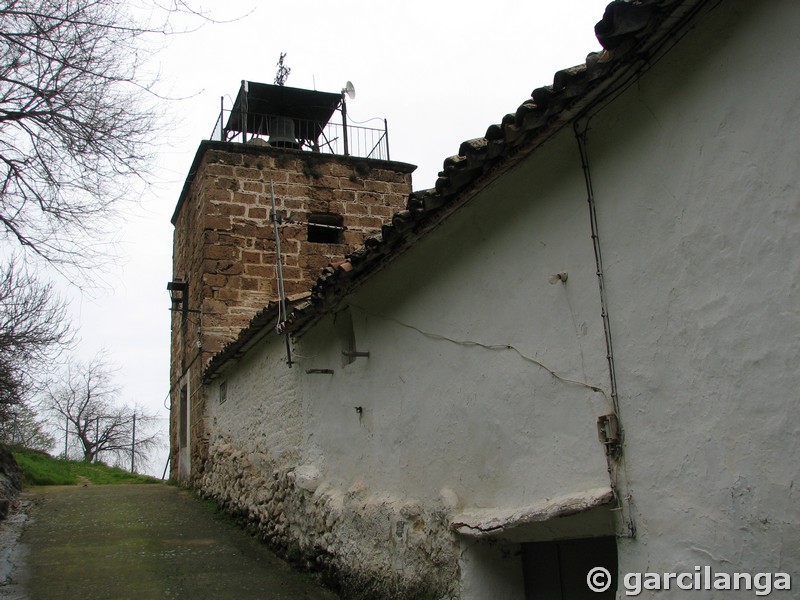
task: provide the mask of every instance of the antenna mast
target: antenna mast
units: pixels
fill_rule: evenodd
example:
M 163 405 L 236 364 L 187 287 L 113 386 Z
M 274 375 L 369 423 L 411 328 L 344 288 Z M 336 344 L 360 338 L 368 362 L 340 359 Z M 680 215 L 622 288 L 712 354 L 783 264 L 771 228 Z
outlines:
M 284 60 L 287 53 L 281 52 L 279 57 L 279 61 L 275 64 L 278 68 L 274 79 L 274 83 L 279 86 L 284 86 L 286 81 L 290 74 L 291 68 L 284 64 Z

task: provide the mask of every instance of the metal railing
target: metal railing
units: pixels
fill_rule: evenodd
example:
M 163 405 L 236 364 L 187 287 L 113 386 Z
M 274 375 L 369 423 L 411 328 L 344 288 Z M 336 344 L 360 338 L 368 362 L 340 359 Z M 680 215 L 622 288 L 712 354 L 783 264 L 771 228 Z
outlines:
M 341 123 L 329 122 L 323 126 L 319 122 L 264 114 L 247 113 L 248 132 L 228 128 L 224 126 L 232 110 L 222 109 L 215 123 L 210 139 L 231 142 L 261 144 L 287 148 L 293 148 L 315 152 L 384 160 L 390 160 L 388 140 L 388 127 L 386 119 L 383 119 L 383 129 L 371 128 L 349 125 L 345 128 Z

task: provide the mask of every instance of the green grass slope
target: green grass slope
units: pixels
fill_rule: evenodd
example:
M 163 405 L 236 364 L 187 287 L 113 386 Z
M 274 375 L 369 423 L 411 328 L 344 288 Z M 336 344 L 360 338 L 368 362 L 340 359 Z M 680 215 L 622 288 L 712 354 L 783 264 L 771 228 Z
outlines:
M 105 484 L 155 483 L 159 481 L 151 477 L 131 473 L 122 469 L 111 467 L 101 463 L 87 463 L 80 461 L 72 461 L 53 458 L 49 455 L 41 452 L 25 449 L 14 449 L 13 454 L 21 470 L 23 485 L 76 485 L 82 483 Z

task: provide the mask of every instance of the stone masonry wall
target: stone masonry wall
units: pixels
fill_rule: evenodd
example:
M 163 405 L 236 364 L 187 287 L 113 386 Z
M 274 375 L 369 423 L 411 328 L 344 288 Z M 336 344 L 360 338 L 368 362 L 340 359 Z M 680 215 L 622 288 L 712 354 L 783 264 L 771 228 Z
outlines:
M 458 544 L 449 528 L 445 510 L 431 512 L 412 500 L 371 494 L 365 486 L 356 484 L 344 491 L 321 481 L 319 472 L 312 465 L 288 466 L 273 462 L 265 452 L 245 450 L 231 439 L 217 438 L 211 442 L 207 465 L 199 485 L 200 491 L 247 525 L 250 530 L 298 567 L 323 574 L 324 579 L 346 597 L 356 600 L 424 600 L 428 599 L 455 600 L 458 596 Z
M 377 234 L 394 212 L 404 209 L 411 187 L 412 165 L 233 143 L 202 142 L 174 215 L 173 280 L 189 281 L 189 313 L 185 319 L 178 313 L 173 313 L 172 326 L 171 391 L 172 407 L 177 407 L 182 382 L 188 382 L 190 411 L 190 443 L 193 479 L 200 477 L 208 447 L 205 405 L 202 389 L 202 371 L 208 360 L 236 335 L 269 301 L 278 299 L 277 258 L 271 192 L 274 188 L 276 211 L 279 220 L 281 263 L 287 296 L 308 292 L 323 268 L 363 244 L 365 238 Z M 307 220 L 310 213 L 331 213 L 343 216 L 341 243 L 329 244 L 308 242 Z M 171 476 L 178 479 L 178 410 L 171 410 Z

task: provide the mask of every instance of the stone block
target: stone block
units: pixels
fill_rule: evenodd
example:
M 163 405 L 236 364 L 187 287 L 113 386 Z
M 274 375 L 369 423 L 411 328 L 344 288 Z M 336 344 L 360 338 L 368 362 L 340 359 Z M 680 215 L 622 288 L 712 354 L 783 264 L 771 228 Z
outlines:
M 233 225 L 233 234 L 246 238 L 253 238 L 258 237 L 260 228 L 253 221 L 239 220 L 234 220 Z
M 206 273 L 203 277 L 203 282 L 208 285 L 212 287 L 223 287 L 227 285 L 227 276 L 219 274 Z
M 235 177 L 241 180 L 254 180 L 258 181 L 262 180 L 263 173 L 261 170 L 254 168 L 248 168 L 243 166 L 235 169 L 234 171 Z
M 255 219 L 266 220 L 268 215 L 267 208 L 258 206 L 260 207 L 249 207 L 247 213 L 248 218 Z
M 262 279 L 258 277 L 252 277 L 242 276 L 241 279 L 240 288 L 243 290 L 259 290 L 259 281 Z
M 379 193 L 383 194 L 389 192 L 389 183 L 382 181 L 366 180 L 364 186 L 365 190 L 369 192 Z
M 239 249 L 233 246 L 225 246 L 216 244 L 218 245 L 208 245 L 204 247 L 204 258 L 214 260 L 227 259 L 232 260 L 238 258 L 240 252 Z
M 339 185 L 340 189 L 365 190 L 365 185 L 364 180 L 357 178 L 354 176 L 351 178 L 339 178 Z
M 229 190 L 222 189 L 215 186 L 210 186 L 203 190 L 203 201 L 213 203 L 230 203 L 232 196 L 232 192 Z
M 231 165 L 241 165 L 243 160 L 243 155 L 239 153 L 233 153 L 216 150 L 208 150 L 205 155 L 205 162 L 210 165 L 210 164 L 215 163 Z
M 233 275 L 241 274 L 243 270 L 241 263 L 239 261 L 207 259 L 203 261 L 203 268 L 206 272 Z
M 241 258 L 242 262 L 245 266 L 245 269 L 249 265 L 260 265 L 261 263 L 263 254 L 259 252 L 253 251 L 243 251 L 241 254 Z
M 330 202 L 329 211 L 336 214 L 343 214 L 345 211 L 345 203 L 341 201 Z
M 218 299 L 210 298 L 205 298 L 202 305 L 202 309 L 204 313 L 204 317 L 209 316 L 216 314 L 221 314 L 227 312 L 227 304 L 223 301 Z
M 244 273 L 249 276 L 263 278 L 269 278 L 274 276 L 275 272 L 274 266 L 249 264 L 244 264 Z
M 363 203 L 359 202 L 346 202 L 345 207 L 344 214 L 349 216 L 356 215 L 361 216 L 365 216 L 369 214 L 369 209 L 367 205 Z
M 205 174 L 216 177 L 222 176 L 229 177 L 234 177 L 234 167 L 230 165 L 220 164 L 209 164 L 205 169 Z
M 379 217 L 383 220 L 388 223 L 391 217 L 398 210 L 393 207 L 373 204 L 369 206 L 369 212 L 370 216 Z
M 282 207 L 284 210 L 299 211 L 304 211 L 306 208 L 306 198 L 291 197 L 287 197 L 282 199 Z
M 250 192 L 239 191 L 232 194 L 232 202 L 239 204 L 246 205 L 251 205 L 258 204 L 259 194 Z
M 299 280 L 303 279 L 303 274 L 302 270 L 298 267 L 283 266 L 282 269 L 284 278 L 288 280 Z
M 336 196 L 333 189 L 320 186 L 310 186 L 308 189 L 308 196 L 310 200 L 328 204 L 336 200 Z
M 206 216 L 204 224 L 205 228 L 213 230 L 230 230 L 231 226 L 230 218 L 223 216 Z
M 225 287 L 217 290 L 217 299 L 229 304 L 234 301 L 238 301 L 240 296 L 240 288 Z M 225 312 L 229 312 L 228 311 L 227 307 Z
M 264 190 L 264 186 L 263 182 L 255 181 L 244 181 L 242 185 L 242 191 L 249 193 L 259 194 L 263 194 Z
M 211 214 L 217 216 L 244 216 L 246 208 L 240 204 L 232 204 L 229 202 L 222 203 L 218 202 L 212 202 L 209 208 L 210 208 Z
M 401 182 L 397 183 L 391 183 L 390 186 L 389 193 L 393 193 L 405 197 L 407 197 L 411 192 L 410 186 L 405 182 Z

